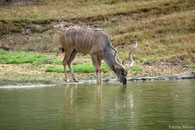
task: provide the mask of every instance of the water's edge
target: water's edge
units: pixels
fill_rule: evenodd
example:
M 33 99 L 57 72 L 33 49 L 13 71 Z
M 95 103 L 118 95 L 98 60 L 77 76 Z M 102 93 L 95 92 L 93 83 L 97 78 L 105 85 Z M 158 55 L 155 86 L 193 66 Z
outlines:
M 127 78 L 127 81 L 145 81 L 162 80 L 172 80 L 189 79 L 195 79 L 195 71 L 193 71 L 191 72 L 179 74 L 168 76 L 152 77 L 131 77 Z M 49 84 L 33 85 L 27 85 L 5 86 L 0 86 L 0 88 L 22 88 L 39 87 L 50 87 L 66 85 L 70 85 L 85 84 L 92 84 L 96 83 L 96 80 L 84 80 L 86 81 L 72 82 L 65 83 L 59 84 Z M 114 83 L 119 81 L 116 79 L 103 79 L 102 82 L 107 83 Z

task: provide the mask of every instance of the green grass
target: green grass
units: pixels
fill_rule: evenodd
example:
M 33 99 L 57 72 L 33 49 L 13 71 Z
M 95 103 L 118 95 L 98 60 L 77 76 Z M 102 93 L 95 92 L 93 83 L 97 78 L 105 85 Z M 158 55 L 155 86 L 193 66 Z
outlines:
M 193 63 L 186 66 L 191 67 L 195 68 L 195 63 Z
M 142 71 L 145 70 L 141 67 L 137 66 L 133 66 L 131 69 L 134 71 Z
M 79 64 L 73 65 L 73 68 L 74 72 L 81 73 L 88 73 L 95 72 L 93 64 L 89 63 L 87 64 Z M 46 68 L 46 72 L 56 72 L 63 73 L 64 72 L 64 68 L 57 68 L 53 66 L 50 66 Z M 108 72 L 109 70 L 109 68 L 105 65 L 107 64 L 102 64 L 102 72 Z M 70 72 L 69 68 L 67 66 L 67 72 Z
M 81 73 L 88 73 L 95 72 L 93 64 L 89 63 L 87 64 L 79 64 L 73 65 L 73 68 L 74 72 Z M 64 73 L 64 68 L 58 68 L 54 66 L 50 66 L 48 67 L 47 67 L 45 71 L 48 72 L 53 72 Z M 137 66 L 133 66 L 131 69 L 131 70 L 136 71 L 142 71 L 145 70 L 141 67 Z M 102 72 L 104 72 L 104 73 L 109 71 L 110 70 L 107 66 L 106 64 L 102 64 Z M 69 68 L 67 66 L 67 72 L 70 72 Z
M 27 63 L 31 63 L 36 66 L 43 64 L 46 64 L 45 60 L 46 61 L 50 61 L 52 65 L 62 65 L 62 63 L 61 62 L 56 60 L 57 59 L 53 57 L 49 57 L 42 54 L 36 53 L 30 53 L 19 51 L 14 52 L 2 50 L 0 50 L 0 63 L 3 64 L 18 64 Z M 85 73 L 95 72 L 93 64 L 89 63 L 90 64 L 79 64 L 73 65 L 74 72 Z M 46 68 L 46 72 L 64 72 L 64 69 L 62 68 L 57 68 L 53 66 L 49 66 L 51 67 Z M 102 64 L 102 72 L 108 72 L 109 70 L 109 68 L 104 64 Z M 69 70 L 67 67 L 67 71 L 69 72 Z
M 47 67 L 45 71 L 48 72 L 54 72 L 63 73 L 64 72 L 64 68 L 57 68 L 53 66 L 48 66 L 50 67 Z M 67 67 L 67 72 L 70 72 L 68 68 Z
M 143 63 L 147 61 L 147 59 L 142 57 L 138 57 L 140 58 L 135 59 L 141 63 Z
M 56 61 L 52 63 L 59 64 L 55 59 L 54 57 L 50 57 L 37 53 L 29 53 L 21 51 L 12 52 L 10 51 L 0 50 L 0 63 L 3 64 L 17 64 L 28 63 L 32 63 L 32 64 L 37 66 L 45 63 L 46 60 L 52 60 Z
M 87 59 L 92 57 L 88 54 L 82 57 L 85 58 Z

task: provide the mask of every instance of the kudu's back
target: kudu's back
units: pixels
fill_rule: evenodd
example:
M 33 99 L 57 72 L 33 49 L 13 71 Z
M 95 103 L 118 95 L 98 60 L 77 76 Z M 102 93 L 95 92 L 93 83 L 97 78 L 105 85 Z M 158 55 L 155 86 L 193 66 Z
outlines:
M 80 27 L 70 27 L 65 30 L 65 32 L 61 35 L 60 40 L 60 41 L 65 52 L 70 52 L 75 49 L 78 53 L 88 54 L 95 55 L 102 55 L 104 51 L 105 47 L 107 43 L 106 41 L 108 38 L 108 37 L 104 31 L 99 29 L 95 29 Z

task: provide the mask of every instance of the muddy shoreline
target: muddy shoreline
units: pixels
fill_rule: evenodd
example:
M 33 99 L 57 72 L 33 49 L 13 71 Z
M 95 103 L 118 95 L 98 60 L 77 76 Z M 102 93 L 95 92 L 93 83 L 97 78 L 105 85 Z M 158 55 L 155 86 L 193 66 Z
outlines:
M 127 76 L 130 81 L 135 80 L 160 80 L 183 79 L 188 77 L 175 77 L 176 74 L 190 73 L 195 71 L 195 67 L 194 20 L 192 16 L 194 13 L 193 2 L 183 1 L 170 1 L 160 2 L 143 1 L 144 5 L 139 3 L 142 1 L 132 2 L 127 6 L 123 3 L 118 2 L 114 4 L 109 5 L 105 3 L 100 6 L 93 3 L 92 7 L 88 7 L 89 1 L 84 4 L 80 3 L 81 9 L 64 8 L 70 6 L 75 7 L 74 1 L 60 8 L 62 3 L 55 3 L 61 5 L 53 8 L 53 5 L 37 6 L 33 6 L 16 8 L 2 8 L 0 24 L 0 49 L 12 51 L 19 50 L 29 52 L 37 52 L 49 56 L 56 57 L 58 61 L 63 61 L 63 54 L 55 55 L 61 45 L 59 43 L 59 37 L 66 28 L 70 26 L 82 26 L 94 28 L 102 28 L 109 36 L 113 46 L 118 49 L 119 53 L 118 54 L 122 61 L 127 59 L 129 50 L 134 42 L 133 39 L 135 32 L 138 37 L 138 47 L 133 56 L 136 66 L 142 69 L 141 71 L 137 70 L 130 70 Z M 18 64 L 0 64 L 0 86 L 20 86 L 24 85 L 28 86 L 44 84 L 44 85 L 59 84 L 64 84 L 64 74 L 55 72 L 46 72 L 46 68 L 52 66 L 49 64 L 34 66 L 30 63 Z M 96 77 L 95 73 L 75 73 L 79 81 L 95 81 Z M 102 73 L 102 78 L 107 82 L 116 82 L 116 77 L 112 71 L 106 73 Z M 83 58 L 82 55 L 79 55 L 73 62 L 82 64 L 91 63 L 91 58 Z M 48 9 L 51 9 L 51 14 L 46 18 L 44 11 L 48 12 Z M 62 68 L 62 65 L 54 65 L 51 67 Z M 69 72 L 68 77 L 71 83 L 72 81 L 71 75 Z M 27 15 L 22 12 L 28 13 L 29 11 L 29 15 Z M 87 12 L 95 12 L 93 13 L 89 13 L 87 16 Z M 97 7 L 97 11 L 93 10 Z M 34 14 L 33 12 L 28 10 L 34 10 Z M 81 14 L 77 16 L 73 14 Z M 116 9 L 120 7 L 120 10 Z M 110 9 L 107 11 L 104 9 Z M 93 4 L 95 4 L 93 9 Z
M 52 65 L 48 64 L 45 64 L 37 66 L 35 66 L 30 63 L 26 63 L 22 64 L 0 64 L 0 86 L 20 86 L 25 85 L 29 86 L 34 85 L 43 85 L 60 84 L 64 84 L 64 73 L 54 72 L 46 72 L 46 68 Z M 180 64 L 175 64 L 178 62 L 168 62 L 161 60 L 153 62 L 148 63 L 148 62 L 141 63 L 137 61 L 136 60 L 134 65 L 143 68 L 143 70 L 141 71 L 135 71 L 131 69 L 129 71 L 127 76 L 129 81 L 138 80 L 162 80 L 177 79 L 181 79 L 194 78 L 195 68 L 193 67 L 184 66 Z M 75 73 L 76 76 L 80 83 L 84 82 L 85 83 L 91 83 L 89 82 L 95 83 L 96 76 L 94 71 L 91 73 Z M 102 76 L 103 82 L 116 82 L 116 76 L 111 70 L 105 73 L 102 73 Z M 81 60 L 83 64 L 89 63 L 92 63 L 90 58 L 85 58 L 81 55 L 78 55 L 75 59 L 73 63 L 79 63 Z M 62 60 L 64 56 L 61 52 L 57 57 L 55 53 L 44 53 L 44 55 L 56 57 L 57 60 L 62 61 Z M 70 73 L 68 73 L 68 76 L 69 82 L 73 82 L 72 77 Z M 64 67 L 61 65 L 55 65 L 55 67 L 60 68 Z
M 164 80 L 178 80 L 191 79 L 195 79 L 195 71 L 193 71 L 191 72 L 179 74 L 168 76 L 151 77 L 131 77 L 127 78 L 127 81 L 129 82 L 136 81 L 134 82 L 139 81 L 147 81 Z M 30 88 L 34 87 L 32 88 L 39 87 L 51 87 L 67 85 L 71 85 L 88 84 L 96 84 L 96 80 L 82 80 L 84 81 L 74 82 L 61 83 L 53 84 L 46 84 L 24 85 L 19 85 L 13 86 L 15 85 L 10 85 L 0 86 L 0 88 Z M 102 82 L 105 83 L 118 83 L 120 82 L 116 79 L 102 79 Z

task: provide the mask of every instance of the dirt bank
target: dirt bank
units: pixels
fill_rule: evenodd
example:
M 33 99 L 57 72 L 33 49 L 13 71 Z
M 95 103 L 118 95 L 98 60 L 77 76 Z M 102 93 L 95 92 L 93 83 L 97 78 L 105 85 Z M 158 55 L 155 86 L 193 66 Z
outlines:
M 165 76 L 194 71 L 195 69 L 195 39 L 194 35 L 195 29 L 193 16 L 195 11 L 192 1 L 177 0 L 173 1 L 154 1 L 137 0 L 125 3 L 124 2 L 120 2 L 113 4 L 89 4 L 76 5 L 81 8 L 71 8 L 76 6 L 70 3 L 70 6 L 64 3 L 62 8 L 60 2 L 55 4 L 60 6 L 53 6 L 54 2 L 50 5 L 40 6 L 5 7 L 0 9 L 0 49 L 11 50 L 17 50 L 30 51 L 42 53 L 46 53 L 46 55 L 55 56 L 59 46 L 59 36 L 68 26 L 88 26 L 92 28 L 102 28 L 107 32 L 114 47 L 118 49 L 119 53 L 118 54 L 121 60 L 127 59 L 128 53 L 134 42 L 133 39 L 135 32 L 138 37 L 138 47 L 133 54 L 137 66 L 143 67 L 143 71 L 136 71 L 130 70 L 128 77 Z M 47 65 L 34 66 L 31 64 L 0 64 L 0 85 L 34 84 L 64 83 L 64 73 L 45 72 Z M 78 80 L 95 79 L 95 73 L 76 73 Z M 114 74 L 110 71 L 107 73 L 103 73 L 103 78 L 115 78 Z M 74 61 L 91 62 L 89 58 L 87 61 L 79 55 Z M 57 57 L 61 62 L 63 58 L 63 54 Z M 47 12 L 51 9 L 49 17 L 45 12 Z
M 64 75 L 63 73 L 51 72 L 47 72 L 45 71 L 49 64 L 44 65 L 36 66 L 33 65 L 28 63 L 29 64 L 0 64 L 0 85 L 22 85 L 43 84 L 60 84 L 64 83 Z M 167 76 L 194 71 L 195 71 L 195 68 L 185 66 L 177 65 L 172 63 L 168 63 L 163 61 L 155 61 L 157 62 L 149 63 L 140 63 L 136 62 L 135 65 L 143 68 L 143 71 L 136 71 L 130 70 L 128 74 L 128 77 L 148 77 L 163 76 Z M 79 81 L 86 80 L 95 80 L 95 73 L 76 73 L 76 75 Z M 110 71 L 106 73 L 102 73 L 103 80 L 104 79 L 116 79 L 116 77 L 112 71 L 110 69 Z M 84 63 L 89 62 L 91 62 L 91 59 L 85 59 L 81 56 L 79 55 L 74 61 L 74 62 L 83 61 Z M 56 53 L 43 53 L 49 56 L 55 56 Z M 62 60 L 63 58 L 63 54 L 60 54 L 57 58 L 57 59 Z M 68 75 L 70 82 L 72 82 L 71 74 L 69 72 Z M 57 67 L 62 67 L 62 65 L 58 65 Z

